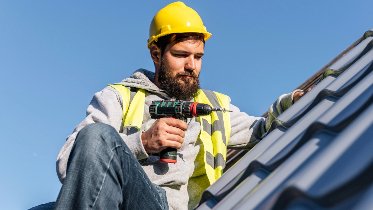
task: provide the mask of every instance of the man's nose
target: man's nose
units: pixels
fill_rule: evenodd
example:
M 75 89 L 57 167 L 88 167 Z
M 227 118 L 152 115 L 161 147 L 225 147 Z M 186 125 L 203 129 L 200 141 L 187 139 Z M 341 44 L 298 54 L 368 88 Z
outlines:
M 190 70 L 194 71 L 196 67 L 196 65 L 195 60 L 193 56 L 189 56 L 186 61 L 185 68 L 186 70 Z

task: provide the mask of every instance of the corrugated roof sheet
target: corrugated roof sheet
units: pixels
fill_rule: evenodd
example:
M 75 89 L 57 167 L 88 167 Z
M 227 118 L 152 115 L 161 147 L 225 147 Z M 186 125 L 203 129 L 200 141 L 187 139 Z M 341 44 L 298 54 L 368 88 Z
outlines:
M 204 192 L 201 203 L 197 210 L 212 209 L 351 209 L 368 209 L 373 207 L 373 84 L 373 30 L 370 30 L 300 87 L 304 89 L 313 86 L 312 90 L 286 111 L 278 117 L 278 123 L 274 124 L 270 133 L 231 167 L 224 174 L 219 180 Z

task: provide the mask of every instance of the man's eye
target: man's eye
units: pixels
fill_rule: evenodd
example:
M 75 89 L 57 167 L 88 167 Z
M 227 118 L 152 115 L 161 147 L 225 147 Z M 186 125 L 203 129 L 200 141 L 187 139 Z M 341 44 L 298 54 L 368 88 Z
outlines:
M 188 56 L 184 54 L 183 54 L 174 54 L 175 57 L 183 58 Z

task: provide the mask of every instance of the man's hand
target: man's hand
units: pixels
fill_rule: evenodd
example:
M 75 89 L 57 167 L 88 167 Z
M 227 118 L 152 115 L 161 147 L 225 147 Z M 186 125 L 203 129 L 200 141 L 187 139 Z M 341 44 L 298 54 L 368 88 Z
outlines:
M 162 118 L 155 121 L 153 125 L 146 131 L 142 133 L 141 137 L 143 145 L 145 149 L 148 153 L 155 153 L 159 152 L 168 147 L 177 148 L 175 149 L 180 149 L 184 141 L 185 133 L 187 128 L 187 124 L 183 121 L 178 119 L 172 118 Z

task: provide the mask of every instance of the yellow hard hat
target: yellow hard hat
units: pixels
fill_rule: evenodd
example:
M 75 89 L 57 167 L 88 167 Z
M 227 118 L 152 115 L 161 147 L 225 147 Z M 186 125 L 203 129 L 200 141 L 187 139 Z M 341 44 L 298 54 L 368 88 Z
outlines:
M 178 1 L 170 4 L 159 10 L 157 14 L 154 16 L 149 29 L 148 47 L 150 48 L 151 44 L 156 41 L 161 37 L 169 34 L 178 33 L 200 33 L 204 34 L 204 40 L 209 39 L 212 34 L 208 32 L 204 25 L 202 20 L 198 13 L 193 9 L 187 6 L 182 2 Z

